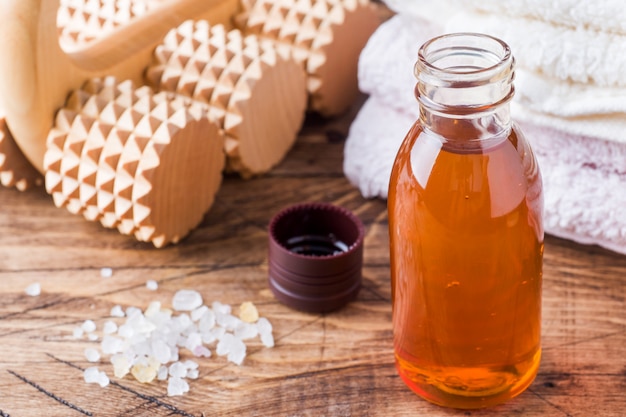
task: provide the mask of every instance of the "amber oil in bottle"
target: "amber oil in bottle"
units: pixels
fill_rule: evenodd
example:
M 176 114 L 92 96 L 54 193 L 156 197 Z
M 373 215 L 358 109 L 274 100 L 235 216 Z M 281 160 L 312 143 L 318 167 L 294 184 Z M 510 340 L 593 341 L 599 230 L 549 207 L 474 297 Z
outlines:
M 420 106 L 420 118 L 408 133 L 396 157 L 389 188 L 388 203 L 395 359 L 398 373 L 407 385 L 420 396 L 439 405 L 457 408 L 481 408 L 503 402 L 523 392 L 535 378 L 540 360 L 540 337 L 543 234 L 542 218 L 543 198 L 541 177 L 534 154 L 519 128 L 511 121 L 509 103 L 513 95 L 514 60 L 508 46 L 500 40 L 486 35 L 461 33 L 446 35 L 431 40 L 420 48 L 415 68 L 417 79 L 416 93 Z

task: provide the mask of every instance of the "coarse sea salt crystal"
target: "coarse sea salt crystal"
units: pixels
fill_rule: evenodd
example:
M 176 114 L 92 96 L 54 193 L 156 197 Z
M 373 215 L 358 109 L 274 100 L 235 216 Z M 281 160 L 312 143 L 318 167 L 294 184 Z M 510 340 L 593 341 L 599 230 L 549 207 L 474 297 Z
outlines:
M 216 322 L 222 327 L 228 330 L 233 330 L 239 326 L 242 321 L 238 318 L 230 314 L 222 314 L 218 313 L 216 316 Z
M 172 324 L 173 329 L 174 329 L 180 333 L 182 333 L 193 325 L 193 323 L 190 317 L 185 313 L 184 313 L 172 318 L 171 324 Z
M 190 379 L 197 379 L 199 375 L 199 373 L 198 369 L 189 369 L 187 373 L 186 377 Z
M 89 333 L 87 337 L 89 339 L 87 340 L 93 341 L 97 341 L 99 337 L 98 336 L 97 334 L 93 333 Z
M 201 306 L 202 304 L 202 298 L 200 293 L 194 290 L 178 290 L 175 294 L 172 300 L 172 306 L 174 310 L 179 311 L 192 311 Z
M 216 347 L 216 353 L 220 356 L 226 355 L 230 352 L 234 342 L 237 340 L 232 334 L 226 333 L 220 338 L 218 343 Z
M 246 356 L 246 345 L 242 342 L 241 344 L 228 353 L 227 358 L 230 362 L 234 363 L 237 365 L 241 365 L 243 362 Z
M 271 333 L 273 329 L 271 323 L 265 318 L 260 318 L 257 322 L 256 324 L 260 334 L 271 334 Z
M 85 320 L 81 326 L 84 331 L 84 332 L 89 333 L 94 332 L 96 329 L 96 325 L 94 321 L 92 320 Z
M 186 376 L 187 372 L 187 368 L 180 362 L 175 362 L 169 366 L 169 375 L 173 377 L 177 377 L 182 378 Z
M 144 315 L 146 317 L 151 318 L 157 315 L 161 310 L 161 302 L 157 301 L 152 301 L 149 305 L 147 309 L 145 310 Z
M 201 319 L 204 315 L 208 313 L 209 309 L 206 305 L 202 305 L 191 312 L 191 317 L 192 321 L 196 322 Z
M 82 338 L 84 334 L 84 329 L 83 331 L 82 327 L 77 327 L 73 329 L 73 337 L 76 339 Z
M 117 337 L 109 335 L 105 335 L 102 340 L 101 345 L 101 349 L 104 354 L 115 354 L 123 351 L 124 345 L 124 341 Z
M 171 349 L 165 341 L 161 339 L 157 339 L 152 341 L 151 346 L 152 353 L 157 361 L 163 364 L 167 363 L 170 359 L 172 355 Z
M 100 273 L 101 277 L 104 278 L 108 278 L 112 277 L 113 273 L 113 270 L 110 268 L 104 267 L 106 268 L 101 268 Z
M 149 334 L 156 329 L 156 326 L 141 313 L 129 318 L 124 326 L 128 326 L 132 329 L 133 333 Z
M 168 328 L 171 322 L 172 316 L 172 310 L 162 309 L 157 312 L 145 316 L 159 329 L 164 329 Z
M 262 344 L 266 347 L 270 348 L 274 346 L 274 339 L 272 333 L 272 326 L 270 322 L 265 318 L 261 318 L 257 321 L 256 325 L 258 329 L 260 336 Z
M 26 287 L 25 292 L 28 295 L 33 297 L 38 296 L 39 296 L 41 292 L 41 287 L 40 283 L 36 282 L 31 284 Z
M 135 333 L 135 331 L 131 325 L 127 323 L 125 323 L 118 327 L 117 334 L 123 338 L 128 339 L 132 338 Z
M 168 381 L 168 396 L 179 396 L 184 394 L 189 391 L 189 386 L 187 382 L 183 379 L 179 377 L 175 377 L 171 376 Z
M 169 362 L 175 362 L 179 360 L 179 352 L 177 347 L 175 345 L 172 349 L 172 354 L 170 358 Z
M 96 362 L 100 360 L 100 355 L 99 351 L 93 348 L 85 348 L 84 352 L 86 359 L 90 362 Z
M 232 310 L 230 305 L 226 304 L 223 304 L 217 301 L 216 301 L 212 303 L 212 308 L 215 313 L 220 314 L 230 314 Z
M 192 353 L 197 357 L 209 357 L 211 356 L 211 352 L 209 349 L 202 345 L 195 347 Z
M 242 322 L 235 328 L 234 335 L 237 338 L 241 340 L 246 340 L 251 339 L 255 337 L 259 334 L 258 328 L 255 324 L 245 323 L 247 322 Z
M 98 383 L 99 379 L 99 371 L 97 367 L 89 367 L 84 370 L 83 376 L 86 383 Z
M 130 307 L 127 307 L 125 312 L 127 317 L 130 318 L 131 318 L 136 315 L 140 315 L 143 314 L 141 309 L 137 307 L 132 306 L 128 306 Z
M 188 335 L 184 345 L 188 350 L 193 351 L 198 346 L 202 345 L 202 338 L 201 334 L 196 332 L 193 332 Z
M 110 316 L 115 317 L 124 317 L 125 315 L 123 310 L 121 306 L 120 305 L 116 305 L 111 309 L 110 314 Z
M 168 367 L 164 365 L 161 365 L 157 373 L 157 379 L 161 381 L 165 380 L 167 379 L 169 374 L 168 369 Z
M 231 334 L 227 332 L 221 339 L 218 343 L 216 350 L 217 354 L 222 356 L 227 354 L 227 359 L 232 362 L 240 366 L 246 355 L 246 347 L 245 343 Z
M 131 373 L 135 378 L 138 381 L 142 383 L 149 383 L 153 381 L 157 377 L 158 369 L 159 365 L 152 361 L 150 361 L 147 365 L 140 363 L 134 365 L 131 369 Z
M 114 367 L 114 375 L 118 378 L 122 378 L 130 372 L 131 364 L 127 357 L 122 354 L 114 354 L 110 360 Z
M 216 318 L 215 314 L 213 310 L 207 309 L 198 322 L 198 327 L 201 332 L 207 332 L 211 330 L 215 326 L 216 322 Z
M 270 332 L 269 334 L 265 333 L 260 336 L 262 344 L 266 347 L 270 348 L 274 347 L 275 343 L 274 339 L 272 334 Z
M 115 333 L 118 329 L 118 327 L 116 323 L 112 321 L 108 321 L 104 323 L 103 328 L 103 334 L 107 335 Z
M 146 287 L 148 290 L 155 291 L 158 289 L 158 283 L 154 280 L 148 280 L 146 283 Z
M 110 380 L 109 378 L 104 371 L 100 371 L 98 375 L 97 383 L 101 386 L 99 387 L 105 387 L 110 384 Z
M 109 385 L 110 381 L 108 377 L 104 371 L 99 371 L 97 367 L 91 367 L 84 370 L 83 376 L 86 383 L 98 383 L 101 387 L 105 387 Z
M 245 302 L 240 305 L 239 310 L 239 318 L 243 321 L 247 323 L 252 323 L 256 322 L 259 318 L 259 314 L 257 309 L 255 305 L 251 302 Z
M 214 328 L 210 330 L 209 334 L 213 337 L 213 341 L 221 339 L 226 333 L 226 329 L 225 329 L 222 327 L 214 327 Z

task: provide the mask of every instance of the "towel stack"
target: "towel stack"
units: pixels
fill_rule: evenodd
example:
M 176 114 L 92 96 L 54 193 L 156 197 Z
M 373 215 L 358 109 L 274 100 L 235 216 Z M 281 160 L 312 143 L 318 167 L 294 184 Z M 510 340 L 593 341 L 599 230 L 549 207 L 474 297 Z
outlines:
M 366 197 L 386 197 L 388 182 L 395 154 L 408 129 L 417 118 L 418 108 L 413 92 L 415 81 L 412 71 L 419 46 L 431 37 L 445 33 L 467 31 L 488 33 L 502 39 L 509 44 L 517 61 L 516 78 L 516 96 L 512 104 L 513 116 L 525 132 L 537 155 L 544 179 L 545 201 L 545 226 L 548 233 L 587 244 L 596 244 L 626 254 L 626 76 L 626 10 L 620 0 L 600 0 L 592 2 L 571 0 L 386 0 L 388 6 L 399 13 L 379 28 L 362 53 L 359 70 L 360 89 L 371 95 L 354 122 L 345 149 L 344 172 Z

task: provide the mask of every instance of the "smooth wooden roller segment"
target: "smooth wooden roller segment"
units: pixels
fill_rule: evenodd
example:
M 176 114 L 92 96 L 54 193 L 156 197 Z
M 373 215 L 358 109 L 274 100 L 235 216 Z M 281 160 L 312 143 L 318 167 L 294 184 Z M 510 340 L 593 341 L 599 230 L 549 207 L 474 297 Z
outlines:
M 369 0 L 249 0 L 244 3 L 244 11 L 235 18 L 236 26 L 244 32 L 266 37 L 291 46 L 294 51 L 294 55 L 305 67 L 308 76 L 309 108 L 323 115 L 331 116 L 343 113 L 353 102 L 358 92 L 357 77 L 358 58 L 362 49 L 371 35 L 379 25 L 379 18 Z
M 52 125 L 56 111 L 62 107 L 69 93 L 78 88 L 88 79 L 107 76 L 140 81 L 155 47 L 169 30 L 190 18 L 206 17 L 213 22 L 228 22 L 239 9 L 239 0 L 163 0 L 143 14 L 136 16 L 109 33 L 70 51 L 64 51 L 60 46 L 57 19 L 60 4 L 59 0 L 1 0 L 0 5 L 0 15 L 5 17 L 0 28 L 0 106 L 5 112 L 6 121 L 17 144 L 27 158 L 39 171 L 43 173 L 43 160 L 46 149 L 46 137 Z
M 221 182 L 225 159 L 223 135 L 208 115 L 207 107 L 185 97 L 165 92 L 154 93 L 147 85 L 136 89 L 131 81 L 118 83 L 113 77 L 90 81 L 70 96 L 66 107 L 58 112 L 55 124 L 47 139 L 47 151 L 44 158 L 46 190 L 53 196 L 55 204 L 111 228 L 117 228 L 122 234 L 133 234 L 139 241 L 149 241 L 158 247 L 177 242 L 199 223 L 212 204 Z
M 293 58 L 287 48 L 278 48 L 274 42 L 262 40 L 255 36 L 243 36 L 239 30 L 228 31 L 221 25 L 210 26 L 206 20 L 186 22 L 168 33 L 163 43 L 156 48 L 155 55 L 156 63 L 146 71 L 147 81 L 157 89 L 180 93 L 209 105 L 210 113 L 225 132 L 229 170 L 238 171 L 244 178 L 266 172 L 281 161 L 294 142 L 303 121 L 307 105 L 306 76 L 301 66 Z

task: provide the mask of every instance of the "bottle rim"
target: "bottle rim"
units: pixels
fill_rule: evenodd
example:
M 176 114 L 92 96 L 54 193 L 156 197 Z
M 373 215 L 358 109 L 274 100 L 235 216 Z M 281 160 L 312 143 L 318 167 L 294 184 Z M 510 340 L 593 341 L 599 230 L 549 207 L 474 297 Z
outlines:
M 468 87 L 496 82 L 501 79 L 513 76 L 515 62 L 508 44 L 501 40 L 488 34 L 468 32 L 461 32 L 442 35 L 431 39 L 423 44 L 418 51 L 418 59 L 414 68 L 416 76 L 419 80 L 434 85 L 452 88 L 452 84 L 457 87 Z
M 515 92 L 513 83 L 515 71 L 515 61 L 510 48 L 505 42 L 493 36 L 481 33 L 460 32 L 442 35 L 429 40 L 419 48 L 418 59 L 414 67 L 415 75 L 418 81 L 415 92 L 420 103 L 431 111 L 443 114 L 469 115 L 479 112 L 490 112 L 511 100 Z

